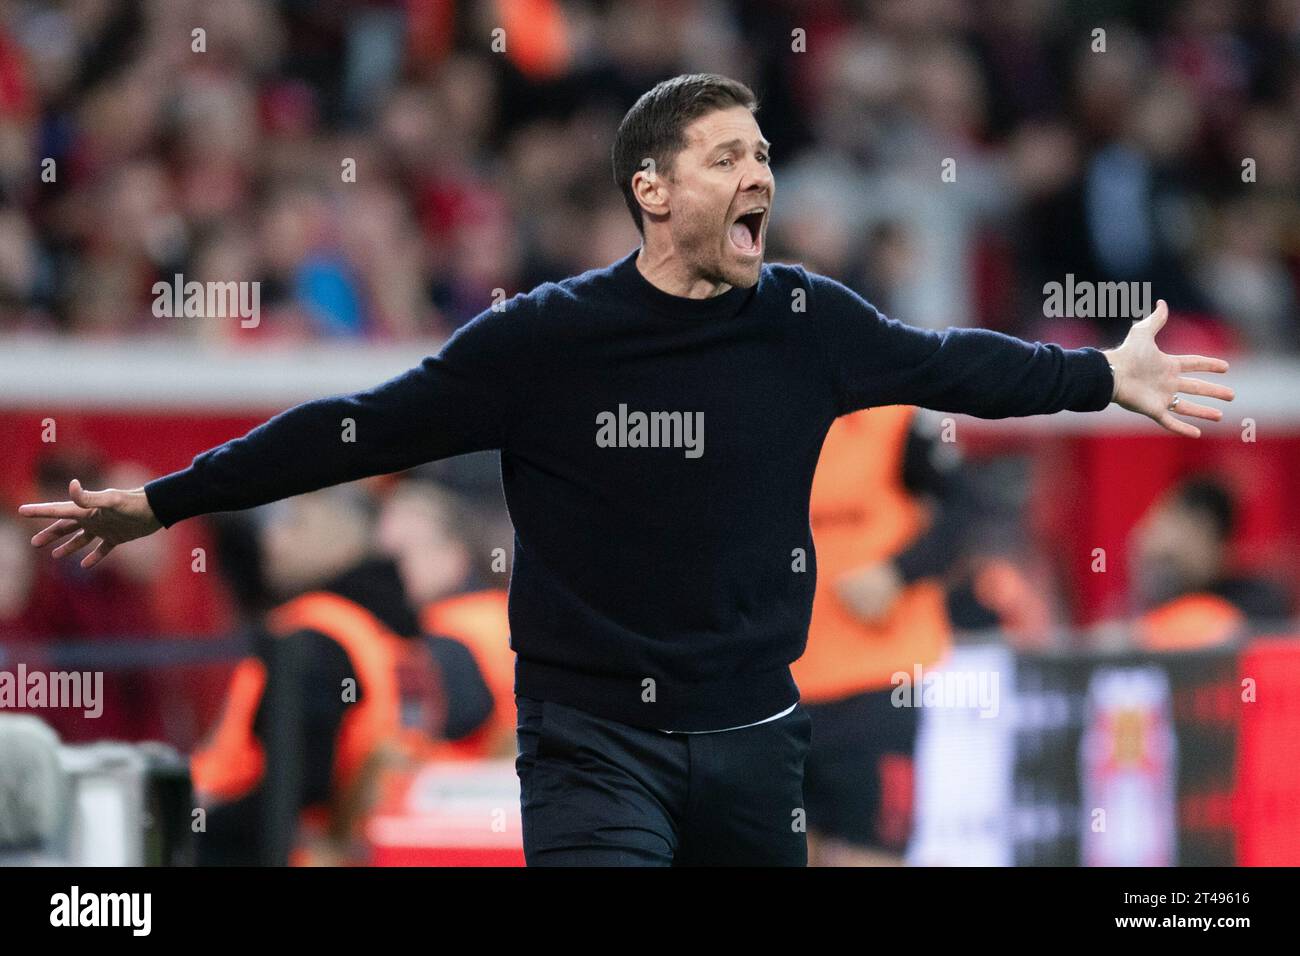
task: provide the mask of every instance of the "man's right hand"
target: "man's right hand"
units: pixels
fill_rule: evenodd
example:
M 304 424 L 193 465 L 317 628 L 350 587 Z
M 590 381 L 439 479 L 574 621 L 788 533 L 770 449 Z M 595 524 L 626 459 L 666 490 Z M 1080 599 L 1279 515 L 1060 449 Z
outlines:
M 19 507 L 19 513 L 26 517 L 55 518 L 55 522 L 31 538 L 32 546 L 43 548 L 58 541 L 51 555 L 57 559 L 77 552 L 93 544 L 92 551 L 81 560 L 81 567 L 91 568 L 104 559 L 117 545 L 149 535 L 162 527 L 151 509 L 143 488 L 131 490 L 106 489 L 101 491 L 85 491 L 76 478 L 69 482 L 69 501 L 25 504 Z

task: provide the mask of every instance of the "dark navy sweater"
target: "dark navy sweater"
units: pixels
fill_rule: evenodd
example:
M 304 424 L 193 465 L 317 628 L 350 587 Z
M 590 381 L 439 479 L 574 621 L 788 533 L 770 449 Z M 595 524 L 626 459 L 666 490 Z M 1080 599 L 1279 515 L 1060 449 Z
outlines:
M 191 467 L 146 484 L 148 500 L 164 526 L 207 512 L 240 509 L 466 452 L 500 448 L 504 490 L 517 537 L 509 605 L 518 692 L 638 726 L 707 731 L 767 719 L 798 699 L 788 666 L 804 649 L 814 587 L 815 564 L 809 522 L 809 492 L 822 441 L 834 417 L 865 407 L 904 403 L 989 418 L 1103 409 L 1112 398 L 1113 376 L 1101 351 L 1031 343 L 983 329 L 921 330 L 884 317 L 846 286 L 797 266 L 765 264 L 758 285 L 699 300 L 673 296 L 648 283 L 635 266 L 636 252 L 608 267 L 536 288 L 476 317 L 417 367 L 368 391 L 304 403 L 195 458 Z

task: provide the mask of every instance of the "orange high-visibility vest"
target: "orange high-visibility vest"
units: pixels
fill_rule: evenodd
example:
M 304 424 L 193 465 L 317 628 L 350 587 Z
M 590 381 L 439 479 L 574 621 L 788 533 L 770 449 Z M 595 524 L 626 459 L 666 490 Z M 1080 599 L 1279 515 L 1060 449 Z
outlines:
M 516 708 L 514 694 L 515 654 L 509 643 L 510 630 L 507 611 L 507 591 L 503 589 L 488 589 L 454 596 L 430 603 L 421 611 L 421 623 L 426 633 L 456 638 L 468 647 L 484 678 L 494 701 L 492 715 L 484 726 L 463 740 L 448 744 L 448 754 L 463 757 L 492 756 L 509 751 L 514 747 L 516 724 Z
M 812 486 L 810 517 L 817 559 L 817 579 L 807 650 L 791 668 L 804 700 L 813 704 L 890 686 L 894 673 L 936 663 L 948 650 L 951 638 L 943 588 L 935 581 L 919 581 L 905 588 L 885 618 L 871 625 L 852 613 L 836 594 L 835 581 L 846 573 L 897 555 L 926 527 L 927 515 L 923 507 L 903 486 L 903 463 L 914 407 L 890 406 L 860 411 L 837 419 L 828 431 Z
M 1191 650 L 1212 647 L 1225 643 L 1232 639 L 1246 623 L 1246 617 L 1236 606 L 1220 596 L 1202 593 L 1195 593 L 1182 596 L 1152 610 L 1140 618 L 1137 625 L 1137 640 L 1145 650 L 1162 651 Z
M 271 634 L 282 637 L 308 628 L 334 639 L 347 653 L 360 689 L 357 702 L 348 706 L 340 725 L 333 767 L 333 784 L 338 791 L 351 785 L 369 757 L 383 743 L 392 742 L 412 751 L 430 751 L 438 745 L 419 732 L 402 728 L 397 670 L 411 644 L 391 631 L 369 611 L 346 598 L 327 592 L 314 592 L 300 596 L 271 611 L 266 622 Z M 266 667 L 259 659 L 246 659 L 236 667 L 221 716 L 208 744 L 195 753 L 190 762 L 195 791 L 218 802 L 237 799 L 251 792 L 264 777 L 265 757 L 263 746 L 254 733 L 254 722 L 266 685 Z
M 240 661 L 235 667 L 217 724 L 207 742 L 191 756 L 190 765 L 194 789 L 201 798 L 221 802 L 229 802 L 238 799 L 252 791 L 263 778 L 265 766 L 264 748 L 251 732 L 266 683 L 266 667 L 259 659 L 249 658 Z

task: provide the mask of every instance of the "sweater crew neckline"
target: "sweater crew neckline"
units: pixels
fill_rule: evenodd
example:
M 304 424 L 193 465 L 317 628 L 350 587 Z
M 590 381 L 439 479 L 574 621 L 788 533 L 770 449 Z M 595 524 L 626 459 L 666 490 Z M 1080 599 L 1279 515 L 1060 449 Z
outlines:
M 617 285 L 632 297 L 659 313 L 671 317 L 686 320 L 697 320 L 732 317 L 739 313 L 752 294 L 756 291 L 757 285 L 747 288 L 734 286 L 719 295 L 700 299 L 674 295 L 659 288 L 649 281 L 640 271 L 636 263 L 640 251 L 639 247 L 615 264 L 613 271 Z

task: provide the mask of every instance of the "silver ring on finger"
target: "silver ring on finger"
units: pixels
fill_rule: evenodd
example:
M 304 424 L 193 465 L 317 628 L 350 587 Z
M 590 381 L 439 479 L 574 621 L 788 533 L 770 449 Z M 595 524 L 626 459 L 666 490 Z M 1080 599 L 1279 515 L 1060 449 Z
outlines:
M 1169 405 L 1167 406 L 1170 411 L 1176 410 L 1177 407 L 1180 401 L 1180 396 L 1175 396 Z

